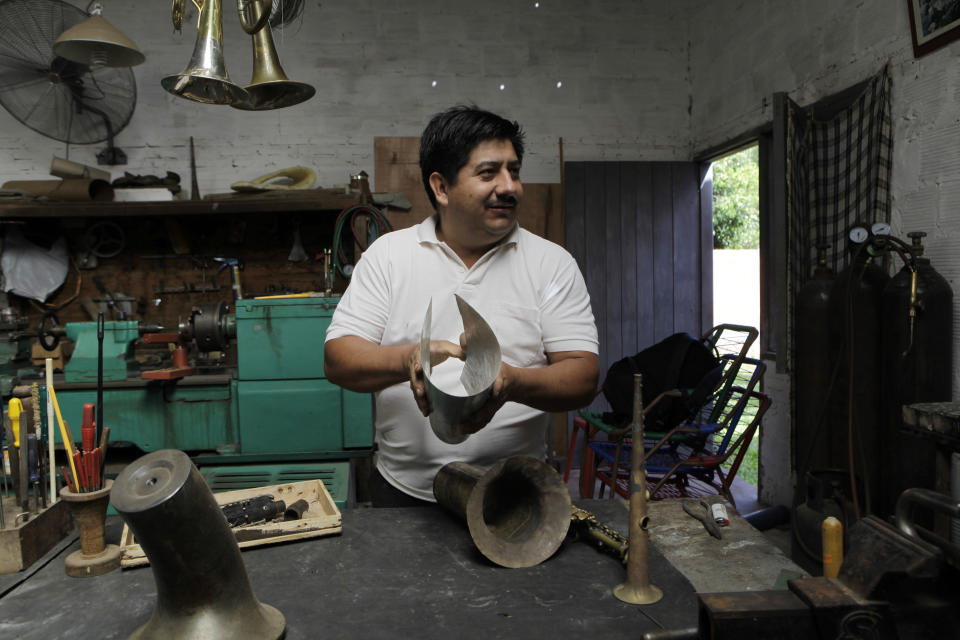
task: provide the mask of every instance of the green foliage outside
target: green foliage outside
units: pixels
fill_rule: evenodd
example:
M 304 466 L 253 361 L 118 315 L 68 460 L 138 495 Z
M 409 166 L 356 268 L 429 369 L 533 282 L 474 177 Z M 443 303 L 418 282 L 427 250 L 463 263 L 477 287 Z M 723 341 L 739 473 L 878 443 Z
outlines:
M 757 249 L 759 245 L 759 179 L 758 146 L 754 146 L 713 162 L 713 211 L 714 249 Z
M 759 249 L 759 161 L 758 146 L 754 146 L 713 162 L 713 209 L 714 249 Z M 758 482 L 758 460 L 759 438 L 755 436 L 749 446 L 738 473 L 740 478 L 756 486 Z M 748 425 L 756 410 L 752 403 L 745 411 L 736 430 L 737 436 Z
M 751 440 L 737 473 L 736 477 L 758 487 L 758 468 L 759 432 Z M 744 409 L 743 414 L 737 424 L 731 445 L 748 426 L 756 415 L 758 407 L 758 401 L 750 399 Z M 738 386 L 745 387 L 749 382 L 750 373 L 740 370 L 734 383 Z M 723 467 L 725 471 L 728 471 L 736 456 L 731 456 Z

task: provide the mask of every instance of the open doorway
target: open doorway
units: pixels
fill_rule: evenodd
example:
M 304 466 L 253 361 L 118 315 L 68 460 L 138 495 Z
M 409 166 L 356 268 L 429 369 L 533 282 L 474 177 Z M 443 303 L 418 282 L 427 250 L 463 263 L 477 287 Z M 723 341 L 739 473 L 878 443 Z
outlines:
M 713 324 L 728 323 L 760 327 L 760 177 L 759 146 L 754 144 L 718 158 L 712 162 L 713 252 Z M 754 437 L 737 474 L 738 478 L 748 483 L 753 489 L 745 488 L 751 501 L 757 500 L 759 437 Z M 759 358 L 762 335 L 751 348 L 748 357 Z M 751 420 L 746 415 L 740 423 L 743 430 Z

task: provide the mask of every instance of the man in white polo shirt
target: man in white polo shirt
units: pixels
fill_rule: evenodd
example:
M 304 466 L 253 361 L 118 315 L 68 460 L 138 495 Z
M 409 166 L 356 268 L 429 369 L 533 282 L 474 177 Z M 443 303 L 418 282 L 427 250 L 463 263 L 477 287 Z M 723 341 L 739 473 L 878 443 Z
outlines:
M 457 460 L 484 467 L 512 454 L 544 458 L 547 412 L 572 410 L 588 405 L 596 395 L 598 376 L 598 337 L 585 284 L 574 259 L 565 249 L 518 227 L 517 210 L 523 191 L 519 175 L 523 152 L 523 134 L 518 124 L 477 108 L 459 106 L 435 115 L 421 137 L 420 162 L 424 185 L 437 213 L 416 226 L 384 235 L 371 244 L 357 264 L 348 287 L 335 312 L 326 335 L 324 367 L 328 380 L 356 392 L 375 392 L 375 422 L 378 457 L 370 488 L 374 506 L 400 506 L 434 501 L 431 482 L 442 465 Z M 431 336 L 449 339 L 431 341 L 431 361 L 435 367 L 447 359 L 465 357 L 457 340 L 463 330 L 453 294 L 461 296 L 488 322 L 500 343 L 503 362 L 489 402 L 469 419 L 470 438 L 454 446 L 437 439 L 428 423 L 429 407 L 419 355 L 419 337 L 428 304 L 433 303 Z

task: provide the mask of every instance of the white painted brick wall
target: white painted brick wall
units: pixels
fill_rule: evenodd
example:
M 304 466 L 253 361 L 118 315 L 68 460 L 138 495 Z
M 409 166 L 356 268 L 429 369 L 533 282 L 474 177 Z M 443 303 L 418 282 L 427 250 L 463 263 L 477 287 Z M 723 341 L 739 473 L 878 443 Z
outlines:
M 163 76 L 178 73 L 186 66 L 195 42 L 195 10 L 189 1 L 182 35 L 171 29 L 169 1 L 105 2 L 105 17 L 134 40 L 148 59 L 134 70 L 138 85 L 138 103 L 130 125 L 116 136 L 116 144 L 128 154 L 129 164 L 114 171 L 161 175 L 174 170 L 189 185 L 189 137 L 194 136 L 200 189 L 203 194 L 228 191 L 230 183 L 301 163 L 316 168 L 320 185 L 342 183 L 362 168 L 372 176 L 374 136 L 417 136 L 431 114 L 453 104 L 471 101 L 519 120 L 529 135 L 524 177 L 529 182 L 558 182 L 560 177 L 558 138 L 563 137 L 565 160 L 622 159 L 681 160 L 689 155 L 689 92 L 686 27 L 676 19 L 677 5 L 648 0 L 642 2 L 550 0 L 535 9 L 532 1 L 494 0 L 480 4 L 439 0 L 307 2 L 303 20 L 274 35 L 288 77 L 315 85 L 318 94 L 308 102 L 282 110 L 254 113 L 195 103 L 167 94 L 158 83 Z M 32 132 L 0 109 L 0 179 L 46 179 L 52 155 L 66 156 L 66 145 Z M 225 59 L 231 79 L 242 84 L 251 76 L 251 39 L 241 31 L 232 1 L 223 1 Z M 91 164 L 103 144 L 70 147 L 70 159 Z
M 742 2 L 702 3 L 691 22 L 691 86 L 692 102 L 691 139 L 697 149 L 708 149 L 770 120 L 770 95 L 781 90 L 804 106 L 872 76 L 888 62 L 891 66 L 894 148 L 892 183 L 894 233 L 903 238 L 909 230 L 927 231 L 927 256 L 957 292 L 960 279 L 960 52 L 958 41 L 918 59 L 913 58 L 907 3 L 887 0 L 781 2 L 776 0 L 750 0 Z M 789 446 L 788 417 L 778 414 L 765 422 L 760 455 L 766 460 L 761 478 L 765 500 L 786 503 L 793 488 L 776 477 L 784 465 L 767 466 L 772 460 L 789 461 L 782 451 Z M 954 398 L 960 397 L 960 295 L 955 295 L 954 358 Z M 788 402 L 788 385 L 773 385 L 783 393 L 775 398 L 774 407 Z
M 194 44 L 193 26 L 176 36 L 170 27 L 168 1 L 106 2 L 106 17 L 138 43 L 148 61 L 135 69 L 140 97 L 131 124 L 117 136 L 117 144 L 129 155 L 129 164 L 116 170 L 163 175 L 168 170 L 178 171 L 188 185 L 188 139 L 195 137 L 200 187 L 203 193 L 228 191 L 230 183 L 299 163 L 316 168 L 321 184 L 341 183 L 361 168 L 373 174 L 373 136 L 417 136 L 431 114 L 451 104 L 471 101 L 519 120 L 529 134 L 524 176 L 530 183 L 559 181 L 558 138 L 563 137 L 566 160 L 682 160 L 771 120 L 770 95 L 780 90 L 806 105 L 870 76 L 890 61 L 893 80 L 894 155 L 893 196 L 895 234 L 921 228 L 930 234 L 928 256 L 955 288 L 960 283 L 958 188 L 960 177 L 960 41 L 915 60 L 904 1 L 862 0 L 857 2 L 756 0 L 711 3 L 688 0 L 543 0 L 535 10 L 532 0 L 492 0 L 482 3 L 442 0 L 334 0 L 308 3 L 303 21 L 276 35 L 281 59 L 289 77 L 315 85 L 318 95 L 301 106 L 255 114 L 191 103 L 162 91 L 160 77 L 183 70 Z M 32 132 L 0 109 L 0 179 L 44 179 L 53 155 L 65 155 L 65 145 Z M 250 75 L 250 46 L 228 2 L 224 2 L 226 61 L 233 79 L 243 84 Z M 91 164 L 102 144 L 70 148 L 70 159 Z M 960 397 L 960 373 L 954 373 L 955 397 Z M 955 329 L 954 352 L 960 344 L 960 331 Z

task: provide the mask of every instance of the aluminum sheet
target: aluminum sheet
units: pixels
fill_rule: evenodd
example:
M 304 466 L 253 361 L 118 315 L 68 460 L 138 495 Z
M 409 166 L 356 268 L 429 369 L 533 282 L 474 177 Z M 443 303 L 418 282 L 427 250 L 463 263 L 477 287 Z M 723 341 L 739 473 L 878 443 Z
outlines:
M 438 388 L 431 379 L 430 349 L 432 314 L 432 299 L 427 309 L 420 339 L 420 354 L 423 367 L 427 393 L 432 409 L 429 419 L 431 427 L 438 438 L 447 444 L 458 444 L 466 440 L 470 434 L 462 430 L 461 423 L 485 404 L 491 393 L 493 384 L 500 370 L 502 360 L 500 345 L 491 328 L 478 312 L 459 296 L 454 295 L 464 325 L 466 356 L 460 380 L 466 395 L 454 393 Z

